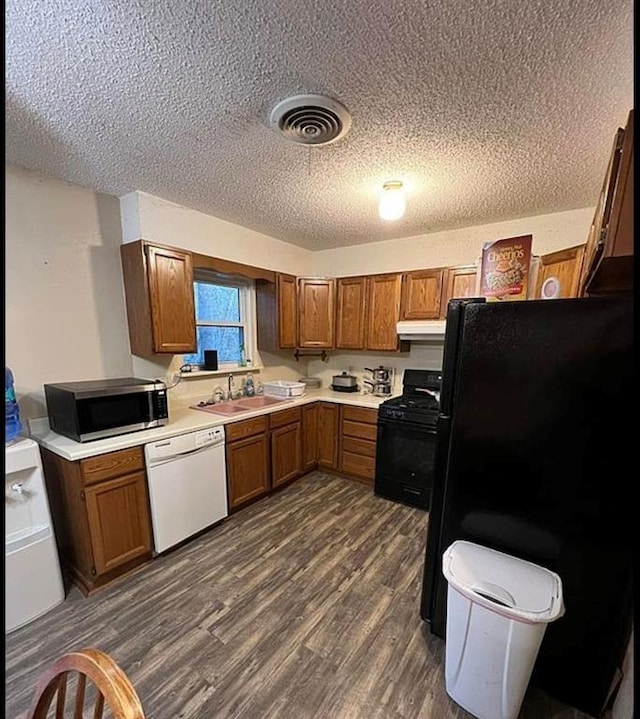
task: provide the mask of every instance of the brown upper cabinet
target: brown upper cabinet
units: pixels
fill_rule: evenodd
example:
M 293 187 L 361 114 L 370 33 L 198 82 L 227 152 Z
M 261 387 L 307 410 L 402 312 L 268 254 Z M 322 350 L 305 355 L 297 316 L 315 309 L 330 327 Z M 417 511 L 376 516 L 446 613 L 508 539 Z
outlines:
M 342 349 L 376 350 L 383 351 L 398 351 L 400 347 L 396 326 L 400 316 L 402 277 L 400 273 L 368 276 L 340 278 L 337 282 L 336 325 L 336 347 Z
M 625 129 L 617 129 L 604 181 L 588 237 L 581 281 L 581 294 L 592 295 L 623 294 L 633 292 L 633 110 L 630 110 Z
M 439 269 L 405 272 L 402 277 L 401 320 L 422 320 L 437 319 L 440 315 L 441 297 L 444 271 Z
M 142 240 L 121 245 L 121 254 L 131 352 L 139 356 L 151 356 L 158 353 L 174 354 L 196 352 L 196 337 L 193 290 L 193 274 L 191 253 L 173 248 L 155 245 Z
M 558 289 L 551 297 L 556 298 L 570 298 L 579 296 L 579 285 L 585 246 L 583 245 L 551 253 L 540 257 L 534 292 L 534 299 L 544 298 L 543 287 L 546 281 L 553 278 L 557 281 Z
M 369 276 L 367 278 L 366 349 L 377 351 L 397 351 L 400 346 L 396 325 L 400 317 L 400 312 L 402 281 L 402 275 L 398 273 Z
M 449 299 L 464 298 L 477 296 L 477 266 L 474 264 L 468 264 L 451 267 L 446 269 L 443 284 L 442 297 L 440 305 L 440 318 L 446 318 Z
M 298 305 L 299 309 L 298 324 L 298 347 L 305 348 L 329 349 L 334 347 L 335 343 L 334 323 L 335 309 L 335 279 L 313 278 L 298 278 Z
M 295 276 L 278 273 L 274 282 L 260 280 L 256 281 L 257 335 L 259 349 L 266 351 L 271 351 L 283 349 L 295 349 L 297 345 L 297 281 Z
M 356 277 L 338 278 L 336 285 L 336 348 L 345 349 L 364 350 L 366 346 L 366 328 L 365 319 L 366 315 L 367 277 Z

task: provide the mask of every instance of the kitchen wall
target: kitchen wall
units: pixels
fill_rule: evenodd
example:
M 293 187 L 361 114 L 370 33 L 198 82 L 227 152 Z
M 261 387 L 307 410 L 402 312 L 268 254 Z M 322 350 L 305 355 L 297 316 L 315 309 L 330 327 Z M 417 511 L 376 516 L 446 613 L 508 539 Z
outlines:
M 258 267 L 301 276 L 310 275 L 313 252 L 266 235 L 142 192 L 133 192 L 121 198 L 123 242 L 127 242 L 144 239 Z
M 231 260 L 297 275 L 327 274 L 333 276 L 393 271 L 428 266 L 443 266 L 476 261 L 483 241 L 532 232 L 536 254 L 583 243 L 594 211 L 590 208 L 416 237 L 312 253 L 276 239 L 137 191 L 119 199 L 15 167 L 6 165 L 6 364 L 13 369 L 21 411 L 24 419 L 46 414 L 42 385 L 47 382 L 133 375 L 171 378 L 182 363 L 181 356 L 171 356 L 152 362 L 130 355 L 119 252 L 121 242 L 143 238 Z M 411 343 L 409 353 L 330 353 L 327 363 L 315 358 L 296 362 L 291 352 L 257 355 L 252 359 L 265 367 L 257 373 L 260 380 L 295 379 L 305 375 L 322 377 L 327 387 L 333 374 L 350 368 L 362 378 L 365 366 L 385 365 L 396 368 L 397 390 L 405 367 L 441 367 L 442 344 Z M 223 378 L 209 376 L 182 381 L 170 395 L 177 398 L 207 396 Z
M 169 401 L 181 402 L 206 399 L 210 399 L 218 386 L 226 392 L 228 384 L 228 373 L 222 372 L 217 374 L 199 373 L 183 376 L 177 383 L 175 378 L 183 362 L 182 355 L 175 355 L 154 361 L 133 357 L 135 375 L 143 377 L 156 377 L 167 380 Z M 255 353 L 256 366 L 245 371 L 233 371 L 235 387 L 241 387 L 244 383 L 247 372 L 251 372 L 255 380 L 263 383 L 275 380 L 289 380 L 296 381 L 307 374 L 307 360 L 296 361 L 292 351 L 276 353 Z
M 330 386 L 333 376 L 343 371 L 356 376 L 362 393 L 365 389 L 362 379 L 370 379 L 370 375 L 364 368 L 375 368 L 381 365 L 394 369 L 394 389 L 393 394 L 399 394 L 402 388 L 402 375 L 404 370 L 408 368 L 429 369 L 442 369 L 443 341 L 411 342 L 409 352 L 395 353 L 377 353 L 367 352 L 335 353 L 331 352 L 327 362 L 315 359 L 309 361 L 308 370 L 309 376 L 322 378 L 322 386 L 326 388 Z
M 90 379 L 130 375 L 132 370 L 119 256 L 121 237 L 119 203 L 117 198 L 8 165 L 5 169 L 5 219 L 6 257 L 5 282 L 6 316 L 5 352 L 6 363 L 14 372 L 17 396 L 23 420 L 46 415 L 43 384 L 49 382 Z
M 310 275 L 313 252 L 260 233 L 142 192 L 132 192 L 120 199 L 123 242 L 144 239 L 258 267 L 300 276 Z M 292 352 L 270 354 L 254 351 L 253 362 L 256 367 L 256 378 L 263 382 L 276 379 L 295 380 L 306 373 L 306 361 L 295 362 Z M 194 375 L 180 381 L 169 393 L 170 399 L 209 398 L 215 387 L 226 384 L 227 376 Z M 183 361 L 183 355 L 161 357 L 153 361 L 133 356 L 133 365 L 136 376 L 165 378 L 170 386 Z M 236 381 L 242 382 L 245 377 L 236 375 Z M 254 337 L 253 347 L 258 347 Z
M 524 235 L 533 234 L 532 246 L 534 255 L 542 255 L 553 251 L 586 243 L 589 228 L 594 215 L 595 207 L 530 217 L 509 221 L 359 245 L 314 252 L 312 271 L 315 276 L 344 276 L 391 272 L 420 268 L 441 267 L 474 263 L 481 255 L 483 242 Z
M 310 252 L 268 236 L 232 224 L 145 193 L 134 192 L 121 198 L 123 241 L 144 238 L 231 260 L 301 276 L 312 275 L 343 276 L 460 264 L 475 262 L 480 255 L 483 241 L 532 233 L 534 253 L 541 254 L 585 243 L 595 208 L 588 208 L 450 231 L 317 252 Z M 399 354 L 347 353 L 330 352 L 327 362 L 314 359 L 295 362 L 289 352 L 257 358 L 265 367 L 260 374 L 260 379 L 295 379 L 306 374 L 322 377 L 324 386 L 328 386 L 334 374 L 350 367 L 358 377 L 364 376 L 364 366 L 390 366 L 396 369 L 397 392 L 400 388 L 403 369 L 416 367 L 441 368 L 443 343 L 411 343 L 409 352 Z M 181 357 L 161 359 L 153 363 L 133 357 L 134 367 L 140 376 L 164 376 L 169 380 L 182 364 Z M 221 380 L 209 375 L 201 379 L 192 378 L 184 381 L 172 391 L 172 396 L 179 398 L 208 395 Z
M 529 234 L 533 235 L 533 254 L 540 255 L 585 243 L 595 208 L 574 210 L 467 228 L 314 252 L 312 274 L 319 276 L 346 276 L 389 272 L 475 263 L 481 255 L 483 242 Z M 326 364 L 311 362 L 309 368 L 310 375 L 328 377 L 352 365 L 356 374 L 365 366 L 385 365 L 397 368 L 396 382 L 401 382 L 401 370 L 407 368 L 440 369 L 442 360 L 442 342 L 426 344 L 411 342 L 409 354 L 342 354 L 332 353 Z

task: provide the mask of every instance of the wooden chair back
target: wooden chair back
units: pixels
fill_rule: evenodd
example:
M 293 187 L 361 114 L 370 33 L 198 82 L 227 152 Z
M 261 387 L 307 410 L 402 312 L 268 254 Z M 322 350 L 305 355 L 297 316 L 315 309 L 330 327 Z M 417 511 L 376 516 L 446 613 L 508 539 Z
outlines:
M 106 706 L 113 719 L 145 719 L 143 708 L 135 689 L 123 671 L 109 655 L 95 648 L 87 648 L 65 654 L 55 661 L 40 677 L 27 719 L 45 719 L 50 716 L 59 719 L 84 719 L 86 708 L 84 703 L 93 704 L 93 712 L 89 715 L 94 719 L 102 719 Z M 48 713 L 55 705 L 55 714 Z

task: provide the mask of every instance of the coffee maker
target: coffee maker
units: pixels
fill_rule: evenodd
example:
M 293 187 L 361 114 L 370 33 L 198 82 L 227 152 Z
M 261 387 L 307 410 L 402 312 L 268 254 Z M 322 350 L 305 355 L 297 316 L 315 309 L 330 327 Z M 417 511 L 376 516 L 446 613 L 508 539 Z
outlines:
M 376 368 L 363 368 L 370 374 L 367 378 L 363 380 L 363 384 L 369 388 L 369 392 L 376 396 L 391 396 L 393 392 L 393 387 L 394 369 L 385 367 L 381 365 Z

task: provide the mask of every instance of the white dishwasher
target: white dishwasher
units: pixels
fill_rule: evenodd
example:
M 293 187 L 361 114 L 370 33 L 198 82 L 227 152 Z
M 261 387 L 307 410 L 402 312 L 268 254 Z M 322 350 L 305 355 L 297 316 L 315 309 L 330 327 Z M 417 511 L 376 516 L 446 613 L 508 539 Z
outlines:
M 225 452 L 225 435 L 223 427 L 215 427 L 170 438 L 145 445 L 145 455 L 149 488 L 151 513 L 155 552 L 160 553 L 172 547 L 222 519 L 228 515 Z

